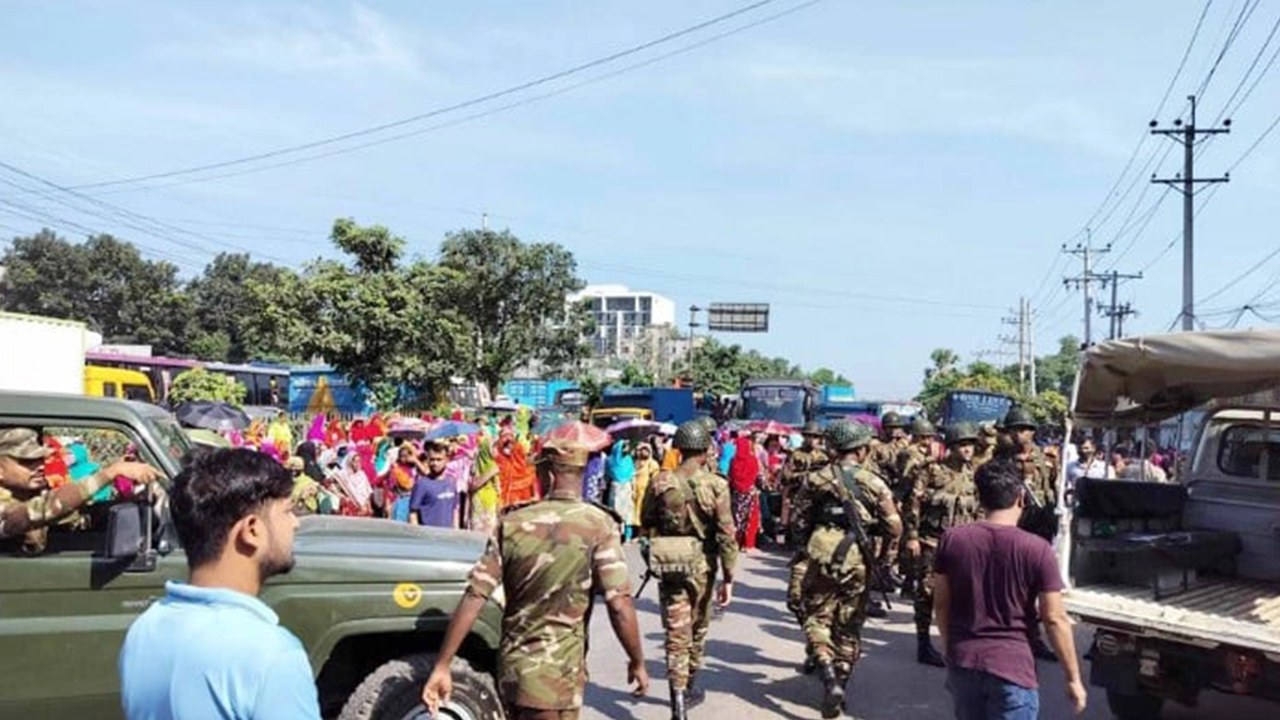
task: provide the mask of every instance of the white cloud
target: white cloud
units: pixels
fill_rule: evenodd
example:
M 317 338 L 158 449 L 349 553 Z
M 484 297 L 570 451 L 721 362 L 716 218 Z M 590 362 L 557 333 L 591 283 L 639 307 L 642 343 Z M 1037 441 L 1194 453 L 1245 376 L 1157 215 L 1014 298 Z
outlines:
M 388 71 L 414 76 L 422 71 L 422 60 L 413 42 L 375 10 L 354 3 L 347 14 L 324 15 L 298 5 L 271 5 L 266 8 L 251 9 L 212 21 L 203 18 L 191 23 L 199 37 L 164 44 L 158 50 L 162 55 L 228 62 L 279 72 Z M 440 50 L 440 43 L 433 43 L 434 50 Z

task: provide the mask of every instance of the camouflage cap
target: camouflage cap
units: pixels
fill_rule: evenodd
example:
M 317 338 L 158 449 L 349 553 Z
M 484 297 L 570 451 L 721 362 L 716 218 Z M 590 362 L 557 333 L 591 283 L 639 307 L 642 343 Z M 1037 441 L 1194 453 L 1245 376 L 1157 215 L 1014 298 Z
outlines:
M 592 453 L 598 452 L 607 447 L 611 440 L 608 434 L 596 427 L 582 423 L 568 423 L 552 430 L 544 436 L 541 450 L 537 461 L 585 468 Z
M 51 448 L 46 447 L 40 443 L 38 433 L 30 428 L 18 427 L 0 429 L 0 456 L 6 456 L 21 460 L 29 460 L 44 459 L 54 452 Z

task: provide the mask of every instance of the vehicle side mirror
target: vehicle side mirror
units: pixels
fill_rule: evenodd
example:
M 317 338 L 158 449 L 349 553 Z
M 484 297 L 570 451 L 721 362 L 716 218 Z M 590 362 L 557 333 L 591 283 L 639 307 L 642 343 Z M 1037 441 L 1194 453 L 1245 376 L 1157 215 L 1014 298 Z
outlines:
M 145 533 L 142 514 L 144 507 L 133 503 L 122 503 L 111 507 L 109 512 L 104 553 L 105 559 L 112 561 L 133 560 L 144 552 Z

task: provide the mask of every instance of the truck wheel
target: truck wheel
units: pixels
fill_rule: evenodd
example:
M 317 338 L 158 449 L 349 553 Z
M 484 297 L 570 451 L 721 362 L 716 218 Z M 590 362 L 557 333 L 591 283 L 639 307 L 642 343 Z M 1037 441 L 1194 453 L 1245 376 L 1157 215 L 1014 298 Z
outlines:
M 427 720 L 430 716 L 421 699 L 422 690 L 435 664 L 435 655 L 419 654 L 389 661 L 367 676 L 349 698 L 339 716 L 339 720 Z M 492 677 L 475 669 L 465 659 L 455 658 L 451 666 L 453 682 L 453 694 L 449 704 L 441 708 L 440 717 L 449 720 L 504 720 Z
M 1107 690 L 1107 697 L 1108 705 L 1113 715 L 1120 720 L 1160 720 L 1164 699 L 1157 696 L 1141 692 L 1137 694 L 1125 694 L 1112 690 Z

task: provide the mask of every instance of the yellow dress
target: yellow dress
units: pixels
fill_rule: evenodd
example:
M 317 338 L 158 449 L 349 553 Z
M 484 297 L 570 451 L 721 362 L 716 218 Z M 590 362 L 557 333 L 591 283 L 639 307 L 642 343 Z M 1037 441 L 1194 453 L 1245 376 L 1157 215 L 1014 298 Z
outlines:
M 628 524 L 638 526 L 642 524 L 640 517 L 641 505 L 650 481 L 660 470 L 658 463 L 651 458 L 642 461 L 637 460 L 635 464 L 635 474 L 633 482 L 634 502 L 631 517 L 626 519 Z

